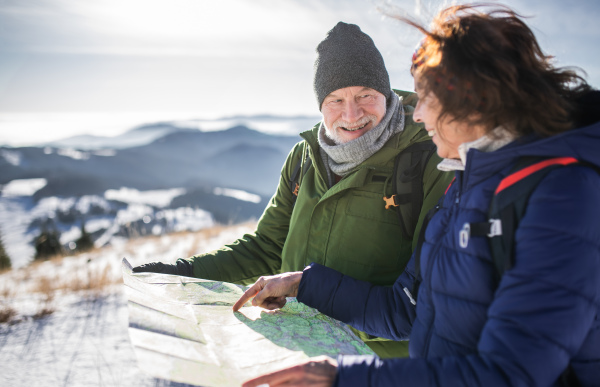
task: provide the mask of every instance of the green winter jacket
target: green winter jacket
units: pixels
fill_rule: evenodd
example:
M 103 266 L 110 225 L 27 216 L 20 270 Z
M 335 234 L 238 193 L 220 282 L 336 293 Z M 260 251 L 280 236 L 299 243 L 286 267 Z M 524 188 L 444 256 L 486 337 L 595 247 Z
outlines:
M 187 258 L 193 265 L 194 277 L 251 285 L 260 276 L 302 270 L 313 261 L 332 268 L 352 277 L 379 285 L 391 285 L 402 272 L 412 253 L 423 218 L 429 209 L 435 205 L 451 181 L 452 175 L 437 170 L 436 166 L 441 160 L 436 154 L 431 157 L 424 171 L 423 182 L 424 201 L 413 240 L 403 239 L 396 208 L 385 209 L 383 197 L 393 194 L 391 177 L 396 155 L 411 144 L 430 139 L 423 127 L 412 120 L 413 107 L 406 104 L 406 99 L 416 101 L 415 94 L 395 91 L 405 98 L 405 129 L 395 135 L 378 151 L 332 187 L 328 187 L 326 170 L 320 155 L 317 138 L 318 124 L 311 130 L 300 134 L 303 139 L 292 149 L 282 169 L 279 185 L 261 217 L 253 234 L 247 234 L 232 244 L 209 253 Z M 381 357 L 406 356 L 407 342 L 387 342 L 373 343 L 372 347 Z M 300 158 L 311 158 L 312 163 L 301 175 L 299 192 L 295 203 L 290 187 L 291 175 Z M 378 339 L 359 332 L 359 336 L 367 342 Z

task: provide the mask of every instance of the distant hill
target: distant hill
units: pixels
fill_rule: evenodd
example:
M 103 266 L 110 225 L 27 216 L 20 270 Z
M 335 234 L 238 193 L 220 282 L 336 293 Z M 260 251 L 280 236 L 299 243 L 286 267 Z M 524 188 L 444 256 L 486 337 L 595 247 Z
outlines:
M 104 149 L 122 149 L 146 145 L 171 133 L 192 131 L 196 132 L 200 130 L 207 132 L 222 131 L 226 129 L 238 126 L 259 130 L 264 133 L 286 135 L 292 136 L 309 129 L 320 120 L 320 116 L 282 116 L 263 114 L 261 115 L 237 115 L 212 119 L 194 119 L 179 121 L 169 121 L 144 124 L 136 127 L 120 135 L 111 137 L 87 135 L 76 136 L 37 145 L 39 147 L 45 146 L 61 148 L 72 148 L 90 151 Z
M 183 128 L 170 123 L 156 123 L 137 127 L 120 135 L 112 137 L 108 137 L 88 135 L 73 136 L 68 138 L 45 143 L 45 146 L 61 148 L 75 148 L 81 150 L 116 149 L 121 149 L 144 145 L 173 132 L 198 131 L 194 129 Z
M 115 150 L 111 153 L 82 150 L 66 150 L 60 148 L 44 147 L 0 148 L 0 185 L 15 179 L 32 178 L 46 178 L 49 184 L 36 194 L 36 198 L 51 196 L 67 196 L 87 194 L 100 194 L 107 189 L 125 186 L 143 190 L 177 187 L 220 186 L 253 192 L 263 196 L 270 196 L 276 188 L 282 164 L 293 145 L 301 139 L 297 136 L 268 135 L 240 125 L 223 131 L 204 132 L 196 130 L 173 130 L 145 145 Z M 2 148 L 11 153 L 12 158 L 2 157 Z

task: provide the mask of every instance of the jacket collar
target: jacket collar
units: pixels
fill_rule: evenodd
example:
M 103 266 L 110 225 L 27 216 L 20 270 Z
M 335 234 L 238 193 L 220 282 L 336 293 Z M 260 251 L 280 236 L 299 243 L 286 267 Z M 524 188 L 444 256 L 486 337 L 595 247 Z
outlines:
M 499 149 L 512 142 L 516 137 L 515 135 L 501 126 L 494 129 L 489 133 L 471 142 L 464 143 L 459 145 L 458 150 L 460 159 L 443 159 L 437 167 L 440 171 L 449 171 L 464 170 L 467 163 L 467 157 L 469 150 L 474 149 L 483 152 L 492 152 Z

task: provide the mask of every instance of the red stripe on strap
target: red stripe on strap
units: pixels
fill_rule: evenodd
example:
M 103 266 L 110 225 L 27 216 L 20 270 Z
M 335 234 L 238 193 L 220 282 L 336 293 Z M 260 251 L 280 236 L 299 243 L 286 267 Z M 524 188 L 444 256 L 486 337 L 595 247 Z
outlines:
M 449 184 L 445 191 L 444 195 L 446 195 L 451 186 L 454 182 L 456 178 L 457 177 L 453 177 L 452 181 Z
M 560 157 L 542 161 L 534 164 L 512 174 L 503 179 L 498 186 L 495 192 L 496 195 L 501 191 L 516 183 L 526 177 L 540 170 L 549 166 L 558 164 L 562 165 L 566 165 L 579 162 L 578 160 L 572 157 Z

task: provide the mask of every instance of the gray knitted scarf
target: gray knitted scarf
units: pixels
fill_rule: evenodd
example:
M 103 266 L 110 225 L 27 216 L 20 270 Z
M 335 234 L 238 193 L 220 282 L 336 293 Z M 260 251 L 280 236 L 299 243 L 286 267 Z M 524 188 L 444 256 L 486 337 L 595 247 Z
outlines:
M 318 133 L 318 141 L 321 148 L 320 153 L 325 165 L 327 166 L 330 187 L 333 185 L 333 176 L 331 172 L 339 176 L 344 176 L 382 148 L 385 143 L 395 134 L 401 132 L 404 128 L 404 110 L 400 99 L 392 90 L 389 106 L 384 117 L 379 124 L 360 137 L 343 144 L 336 144 L 326 135 L 324 123 L 321 123 Z

